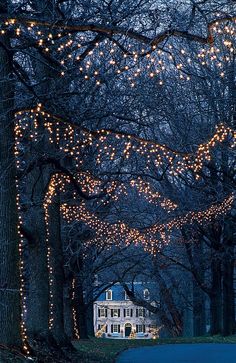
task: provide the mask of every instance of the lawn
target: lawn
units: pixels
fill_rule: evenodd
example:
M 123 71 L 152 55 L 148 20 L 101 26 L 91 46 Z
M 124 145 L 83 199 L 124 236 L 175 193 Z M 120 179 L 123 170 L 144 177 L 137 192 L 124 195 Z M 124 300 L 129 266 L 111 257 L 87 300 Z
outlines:
M 94 338 L 89 340 L 82 340 L 74 342 L 74 346 L 84 355 L 84 363 L 94 363 L 98 362 L 103 363 L 114 363 L 116 358 L 119 353 L 129 348 L 132 348 L 144 346 L 151 346 L 161 344 L 172 344 L 191 343 L 189 344 L 198 343 L 232 343 L 236 344 L 236 336 L 227 337 L 215 336 L 213 337 L 182 338 L 159 339 L 157 340 L 122 340 Z

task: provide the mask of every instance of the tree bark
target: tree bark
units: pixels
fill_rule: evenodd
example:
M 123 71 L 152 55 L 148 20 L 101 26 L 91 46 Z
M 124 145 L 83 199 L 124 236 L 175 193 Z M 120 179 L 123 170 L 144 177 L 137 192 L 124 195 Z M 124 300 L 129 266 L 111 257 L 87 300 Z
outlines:
M 205 298 L 205 293 L 199 285 L 194 279 L 193 282 L 193 332 L 194 336 L 200 336 L 205 335 L 206 331 L 206 321 Z M 201 240 L 194 243 L 193 248 L 194 257 L 195 265 L 197 270 L 200 281 L 204 282 L 204 257 L 203 244 Z
M 217 257 L 212 259 L 211 268 L 212 278 L 211 289 L 212 287 L 212 292 L 210 295 L 210 306 L 211 326 L 211 334 L 213 335 L 220 334 L 222 330 L 222 279 L 221 266 L 221 262 L 220 258 Z
M 52 327 L 51 331 L 54 338 L 58 344 L 68 344 L 68 338 L 65 333 L 64 326 L 64 304 L 63 300 L 64 290 L 64 284 L 65 280 L 64 273 L 64 264 L 63 251 L 61 239 L 61 232 L 60 209 L 60 199 L 59 195 L 55 195 L 53 199 L 53 203 L 49 207 L 48 212 L 49 216 L 48 227 L 48 242 L 51 252 L 49 261 L 50 261 L 51 274 L 48 276 L 51 281 L 50 314 L 51 312 L 50 318 L 53 319 L 52 323 Z
M 29 250 L 28 259 L 29 274 L 28 285 L 28 295 L 27 308 L 28 312 L 27 317 L 27 325 L 29 336 L 35 339 L 39 334 L 44 336 L 48 334 L 49 308 L 49 290 L 48 279 L 47 256 L 46 235 L 44 215 L 44 211 L 42 206 L 37 207 L 34 207 L 30 214 L 30 218 L 28 222 L 31 226 L 30 235 L 33 239 L 28 240 L 28 252 Z
M 205 303 L 205 298 L 204 293 L 194 281 L 193 284 L 193 332 L 194 336 L 200 336 L 205 335 L 206 331 L 206 324 Z
M 94 315 L 93 306 L 93 302 L 90 302 L 87 306 L 86 315 L 87 319 L 87 329 L 88 335 L 89 337 L 93 337 L 95 336 L 94 329 Z
M 73 294 L 72 296 L 71 278 L 67 277 L 65 272 L 66 280 L 65 278 L 64 295 L 64 326 L 65 334 L 71 339 L 73 339 L 74 332 L 73 329 L 73 321 L 72 308 L 73 304 L 72 302 Z
M 81 277 L 77 275 L 75 278 L 75 292 L 74 307 L 76 314 L 77 328 L 78 326 L 79 335 L 80 339 L 88 339 L 87 320 L 87 307 L 84 300 L 83 285 L 82 280 L 81 282 Z
M 0 343 L 5 345 L 16 346 L 20 346 L 21 342 L 20 335 L 20 303 L 19 280 L 19 262 L 18 241 L 19 241 L 17 229 L 18 218 L 17 214 L 16 193 L 16 169 L 14 151 L 14 85 L 15 81 L 11 72 L 12 56 L 6 49 L 10 47 L 10 41 L 5 35 L 0 35 L 0 78 L 1 82 L 0 93 L 0 115 L 1 119 L 0 142 L 0 171 L 1 175 L 0 186 Z M 0 1 L 0 12 L 7 12 L 7 1 Z
M 223 271 L 223 330 L 222 332 L 224 336 L 232 335 L 235 331 L 235 311 L 234 288 L 234 252 L 233 229 L 233 222 L 229 220 L 225 223 L 223 236 L 224 240 L 224 247 L 225 251 L 224 256 L 222 269 Z

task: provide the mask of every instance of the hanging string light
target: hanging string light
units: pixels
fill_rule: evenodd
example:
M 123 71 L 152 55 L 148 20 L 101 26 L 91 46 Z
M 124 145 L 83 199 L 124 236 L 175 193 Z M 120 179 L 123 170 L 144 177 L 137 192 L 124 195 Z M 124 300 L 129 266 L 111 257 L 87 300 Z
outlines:
M 179 31 L 168 33 L 158 41 L 141 36 L 139 40 L 136 33 L 136 40 L 132 39 L 132 30 L 126 31 L 118 41 L 115 34 L 111 38 L 110 33 L 102 37 L 93 35 L 91 29 L 70 26 L 66 24 L 62 25 L 24 19 L 8 19 L 0 25 L 1 33 L 10 32 L 14 34 L 18 42 L 28 40 L 29 36 L 31 40 L 46 56 L 56 60 L 61 69 L 61 77 L 78 68 L 84 80 L 91 80 L 98 86 L 103 85 L 103 80 L 98 70 L 102 64 L 106 64 L 108 70 L 113 66 L 115 74 L 121 77 L 125 76 L 131 86 L 136 86 L 138 77 L 143 75 L 157 81 L 158 85 L 163 85 L 165 77 L 160 75 L 168 73 L 170 68 L 176 72 L 181 80 L 190 80 L 190 75 L 185 68 L 187 62 L 189 50 L 187 47 L 188 41 L 186 41 L 186 48 L 183 47 L 183 41 L 178 41 L 186 37 L 186 33 Z M 232 60 L 232 56 L 235 52 L 235 44 L 236 24 L 235 17 L 224 17 L 215 20 L 208 25 L 208 38 L 202 38 L 193 34 L 189 37 L 190 41 L 195 39 L 198 50 L 191 56 L 193 63 L 200 60 L 200 64 L 204 67 L 214 62 L 217 66 L 222 62 L 228 62 Z M 221 66 L 219 66 L 219 77 L 224 77 L 220 71 Z M 171 53 L 175 47 L 175 56 Z M 176 38 L 179 49 L 176 49 Z M 129 44 L 127 47 L 127 39 L 129 39 Z M 171 35 L 175 36 L 174 41 Z
M 73 277 L 72 284 L 72 306 L 73 304 L 72 311 L 73 324 L 74 330 L 74 334 L 76 339 L 77 339 L 81 338 L 79 336 L 79 332 L 78 328 L 77 323 L 76 311 L 74 306 L 75 302 L 75 280 Z
M 19 242 L 18 246 L 19 256 L 19 268 L 20 288 L 21 310 L 21 317 L 20 330 L 21 334 L 22 346 L 23 350 L 26 355 L 30 355 L 26 325 L 27 308 L 26 295 L 26 287 L 24 271 L 24 258 L 23 254 L 24 238 L 21 229 L 23 221 L 22 220 L 22 215 L 20 201 L 19 183 L 16 177 L 16 203 L 18 215 L 18 224 L 17 226 Z M 14 151 L 16 163 L 17 171 L 19 168 L 19 148 L 18 150 L 19 145 L 17 137 L 17 131 L 15 128 L 15 142 Z
M 207 224 L 220 217 L 223 216 L 231 210 L 235 198 L 234 194 L 230 194 L 220 203 L 211 205 L 208 209 L 201 211 L 191 211 L 183 216 L 178 216 L 163 224 L 159 223 L 143 230 L 131 228 L 125 224 L 120 222 L 112 224 L 105 221 L 101 221 L 95 214 L 88 211 L 85 206 L 85 202 L 78 205 L 71 205 L 63 203 L 61 207 L 61 212 L 64 219 L 69 223 L 73 222 L 74 220 L 83 221 L 90 228 L 95 231 L 96 235 L 92 241 L 87 242 L 89 245 L 95 243 L 102 243 L 107 245 L 107 246 L 116 244 L 119 245 L 123 243 L 129 245 L 134 243 L 143 245 L 145 250 L 152 252 L 155 251 L 157 246 L 163 243 L 168 244 L 171 237 L 171 233 L 175 230 L 179 230 L 186 225 L 192 225 L 195 223 L 201 224 L 205 223 Z
M 54 300 L 53 289 L 54 277 L 54 273 L 51 261 L 51 247 L 49 243 L 50 234 L 49 231 L 50 216 L 49 211 L 49 206 L 52 205 L 54 199 L 59 192 L 65 192 L 65 186 L 69 181 L 69 177 L 57 173 L 53 175 L 50 181 L 47 192 L 46 191 L 44 202 L 45 221 L 46 229 L 46 234 L 47 256 L 47 264 L 49 276 L 49 331 L 54 327 Z
M 75 124 L 71 125 L 67 122 L 41 110 L 42 106 L 41 104 L 36 108 L 38 109 L 16 113 L 18 136 L 24 136 L 23 131 L 30 127 L 32 137 L 30 139 L 37 142 L 38 132 L 39 116 L 44 118 L 44 126 L 48 132 L 48 139 L 50 143 L 54 143 L 59 146 L 60 151 L 75 157 L 78 169 L 81 165 L 81 150 L 94 145 L 97 147 L 97 162 L 98 164 L 107 159 L 113 161 L 115 156 L 123 155 L 125 159 L 130 159 L 134 153 L 139 154 L 147 159 L 147 168 L 151 159 L 154 160 L 156 167 L 161 167 L 168 165 L 169 173 L 177 176 L 183 174 L 187 169 L 199 177 L 201 171 L 205 163 L 211 160 L 211 151 L 221 144 L 228 140 L 229 146 L 233 149 L 236 145 L 236 132 L 228 126 L 222 123 L 216 126 L 216 130 L 213 136 L 207 141 L 201 144 L 197 147 L 196 152 L 180 152 L 172 149 L 167 146 L 135 136 L 116 131 L 102 129 L 97 131 L 91 131 L 81 128 Z M 29 118 L 34 121 L 29 123 Z M 36 131 L 34 131 L 34 125 L 36 125 Z M 116 147 L 115 142 L 119 142 Z

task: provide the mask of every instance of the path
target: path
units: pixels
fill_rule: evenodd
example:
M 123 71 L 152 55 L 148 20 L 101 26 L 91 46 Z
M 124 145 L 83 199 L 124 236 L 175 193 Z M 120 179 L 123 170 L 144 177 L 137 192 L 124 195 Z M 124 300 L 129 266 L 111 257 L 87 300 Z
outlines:
M 174 345 L 163 345 L 152 347 L 147 347 L 132 349 L 130 349 L 122 353 L 117 360 L 116 363 L 236 363 L 236 344 L 176 344 Z

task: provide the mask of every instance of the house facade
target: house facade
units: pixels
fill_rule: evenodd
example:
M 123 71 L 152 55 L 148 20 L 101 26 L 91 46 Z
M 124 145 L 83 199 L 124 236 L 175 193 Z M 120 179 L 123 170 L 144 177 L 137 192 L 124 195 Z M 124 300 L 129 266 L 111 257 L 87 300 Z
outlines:
M 113 287 L 101 294 L 98 300 L 94 304 L 94 328 L 96 337 L 117 338 L 157 338 L 160 327 L 157 326 L 157 317 L 144 308 L 136 305 L 132 303 L 123 288 L 120 284 L 115 284 Z M 134 285 L 134 292 L 147 301 L 151 301 L 151 288 L 137 282 Z

